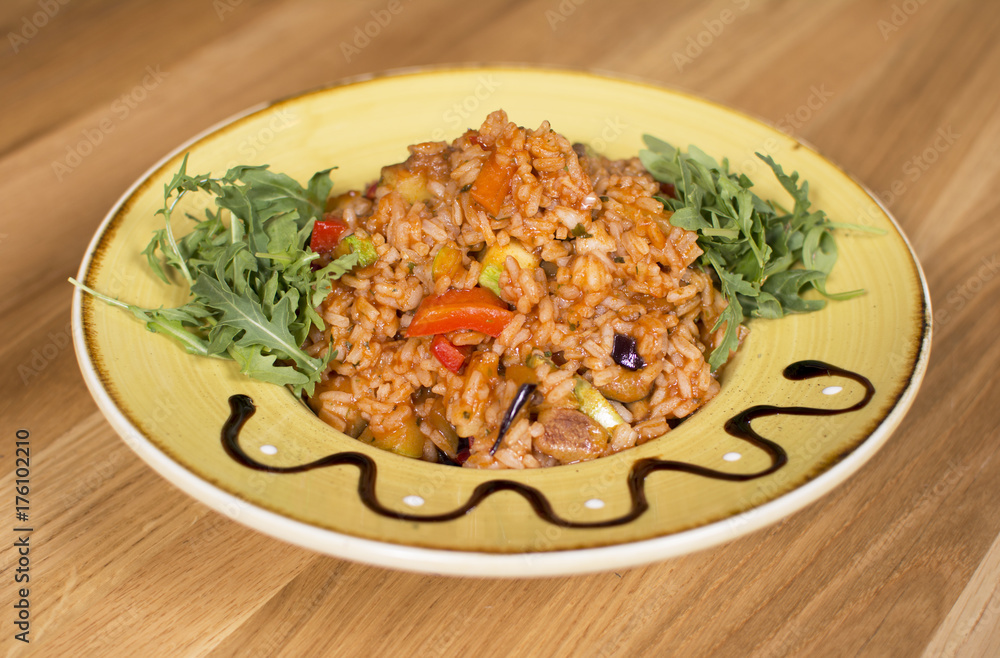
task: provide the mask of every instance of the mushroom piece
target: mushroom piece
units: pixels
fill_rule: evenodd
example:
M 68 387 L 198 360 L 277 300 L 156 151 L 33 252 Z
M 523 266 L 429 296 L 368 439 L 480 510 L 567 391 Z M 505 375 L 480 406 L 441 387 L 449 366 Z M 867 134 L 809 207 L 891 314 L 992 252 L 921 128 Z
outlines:
M 545 428 L 543 434 L 535 439 L 534 445 L 537 450 L 556 459 L 563 464 L 596 458 L 605 454 L 608 444 L 608 433 L 597 423 L 581 411 L 565 408 L 551 408 L 543 411 L 538 415 L 538 420 Z
M 635 371 L 628 370 L 619 366 L 615 375 L 610 381 L 596 388 L 606 397 L 624 403 L 630 403 L 643 399 L 649 395 L 655 381 L 661 370 L 660 366 L 651 365 Z

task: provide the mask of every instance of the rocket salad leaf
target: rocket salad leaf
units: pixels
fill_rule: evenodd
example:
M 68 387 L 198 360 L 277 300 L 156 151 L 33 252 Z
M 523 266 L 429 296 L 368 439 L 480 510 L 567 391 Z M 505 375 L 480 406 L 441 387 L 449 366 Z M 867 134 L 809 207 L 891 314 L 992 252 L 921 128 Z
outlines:
M 762 199 L 749 190 L 753 184 L 746 176 L 729 172 L 728 160 L 720 164 L 693 145 L 684 152 L 657 138 L 645 134 L 644 140 L 648 148 L 639 152 L 640 161 L 656 180 L 674 185 L 676 197 L 658 199 L 671 211 L 670 224 L 698 233 L 698 244 L 704 252 L 699 261 L 702 266 L 715 272 L 728 305 L 712 330 L 725 325 L 723 339 L 710 355 L 709 364 L 716 372 L 739 345 L 739 327 L 747 317 L 780 318 L 786 314 L 811 312 L 825 308 L 826 299 L 803 296 L 812 289 L 829 299 L 844 300 L 863 294 L 863 290 L 829 293 L 826 288 L 826 280 L 837 259 L 837 249 L 832 231 L 837 227 L 881 233 L 880 229 L 832 222 L 822 210 L 811 210 L 808 182 L 799 182 L 798 172 L 788 175 L 770 156 L 757 154 L 771 169 L 778 180 L 794 201 L 793 210 L 787 211 L 774 202 Z
M 178 308 L 143 308 L 119 301 L 71 279 L 73 284 L 104 302 L 128 310 L 150 330 L 176 339 L 189 353 L 236 360 L 244 374 L 263 381 L 290 386 L 297 393 L 310 393 L 331 359 L 337 356 L 332 348 L 321 358 L 309 356 L 301 348 L 311 328 L 325 326 L 316 309 L 332 289 L 332 282 L 357 266 L 362 254 L 352 251 L 317 270 L 312 262 L 321 256 L 307 247 L 314 222 L 322 217 L 332 185 L 327 169 L 314 175 L 305 188 L 288 176 L 271 172 L 264 166 L 237 166 L 220 178 L 186 174 L 187 156 L 164 190 L 164 205 L 156 214 L 163 217 L 163 228 L 156 230 L 144 254 L 153 273 L 168 284 L 174 271 L 189 285 L 192 299 Z M 184 195 L 201 192 L 213 195 L 217 209 L 205 211 L 205 219 L 194 218 L 195 227 L 180 239 L 174 234 L 173 216 Z M 224 222 L 223 210 L 228 211 L 229 223 Z

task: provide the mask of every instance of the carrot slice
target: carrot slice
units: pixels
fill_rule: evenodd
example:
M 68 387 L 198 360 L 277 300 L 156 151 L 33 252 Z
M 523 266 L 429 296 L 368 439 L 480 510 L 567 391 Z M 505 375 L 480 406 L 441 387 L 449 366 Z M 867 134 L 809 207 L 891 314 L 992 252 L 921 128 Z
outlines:
M 470 190 L 472 198 L 476 201 L 494 217 L 498 214 L 511 187 L 511 182 L 515 169 L 513 160 L 507 159 L 505 164 L 500 163 L 495 153 L 485 162 Z

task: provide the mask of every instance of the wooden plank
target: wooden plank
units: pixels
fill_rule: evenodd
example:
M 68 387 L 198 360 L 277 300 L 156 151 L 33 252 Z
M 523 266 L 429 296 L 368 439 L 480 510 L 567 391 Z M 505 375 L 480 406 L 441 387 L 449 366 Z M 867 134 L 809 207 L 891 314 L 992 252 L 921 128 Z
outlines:
M 842 0 L 820 3 L 759 0 L 601 3 L 548 0 L 466 3 L 444 0 L 410 3 L 358 52 L 350 52 L 354 37 L 388 1 L 191 0 L 66 3 L 23 45 L 10 42 L 41 9 L 38 0 L 15 0 L 0 7 L 7 42 L 0 58 L 0 277 L 6 293 L 0 301 L 0 415 L 8 439 L 19 426 L 32 431 L 33 465 L 32 644 L 16 642 L 9 621 L 0 637 L 3 655 L 584 655 L 788 656 L 867 655 L 987 656 L 1000 654 L 1000 473 L 996 327 L 1000 321 L 1000 156 L 1000 7 L 993 3 Z M 98 222 L 132 181 L 177 143 L 247 106 L 353 75 L 399 67 L 466 61 L 517 61 L 610 71 L 675 85 L 762 117 L 807 140 L 885 198 L 922 259 L 935 307 L 934 346 L 929 371 L 914 408 L 885 448 L 844 486 L 779 524 L 713 549 L 618 573 L 535 580 L 453 579 L 385 570 L 317 555 L 250 530 L 182 494 L 136 458 L 99 414 L 81 379 L 67 338 L 71 277 Z M 18 556 L 11 531 L 0 545 L 0 606 L 10 611 L 18 593 L 11 582 Z M 9 442 L 1 446 L 0 490 L 12 492 L 14 476 Z M 125 114 L 117 103 L 152 73 L 162 73 Z M 103 133 L 79 159 L 66 159 L 95 130 Z

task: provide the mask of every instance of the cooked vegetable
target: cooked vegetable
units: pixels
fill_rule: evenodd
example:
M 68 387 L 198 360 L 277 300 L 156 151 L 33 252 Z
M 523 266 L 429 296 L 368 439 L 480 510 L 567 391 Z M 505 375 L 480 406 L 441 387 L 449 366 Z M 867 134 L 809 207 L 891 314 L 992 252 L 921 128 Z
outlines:
M 443 402 L 439 399 L 433 405 L 424 419 L 437 431 L 438 436 L 431 435 L 431 439 L 440 450 L 451 459 L 455 459 L 460 451 L 461 440 L 454 428 L 448 420 L 445 415 Z
M 637 350 L 636 338 L 616 333 L 614 337 L 612 352 L 611 356 L 618 365 L 631 371 L 635 371 L 645 366 L 645 362 L 639 354 Z
M 491 215 L 495 217 L 499 212 L 505 199 L 511 188 L 511 182 L 515 169 L 514 162 L 508 159 L 502 164 L 494 152 L 483 165 L 470 191 L 471 196 Z
M 445 245 L 436 254 L 432 262 L 432 278 L 436 282 L 445 275 L 454 280 L 460 274 L 463 268 L 463 256 L 461 250 L 451 245 Z
M 580 410 L 595 421 L 602 427 L 609 430 L 625 421 L 610 403 L 591 384 L 581 377 L 575 377 L 574 394 L 580 406 Z
M 498 336 L 512 319 L 514 315 L 503 301 L 490 291 L 483 288 L 476 287 L 471 289 L 461 290 L 450 290 L 439 295 L 432 295 L 424 298 L 415 312 L 413 319 L 406 331 L 407 337 L 419 337 L 445 333 L 458 330 L 475 330 L 493 337 Z
M 454 373 L 459 374 L 463 367 L 468 356 L 471 352 L 471 346 L 456 347 L 443 336 L 439 334 L 434 336 L 431 345 L 431 351 L 441 364 Z
M 235 359 L 244 374 L 262 381 L 291 386 L 296 393 L 311 392 L 336 352 L 328 349 L 322 357 L 311 357 L 300 349 L 312 326 L 323 328 L 323 322 L 316 309 L 332 290 L 332 281 L 355 268 L 360 255 L 351 252 L 314 271 L 311 263 L 321 255 L 306 247 L 316 221 L 322 218 L 332 184 L 327 169 L 314 175 L 305 188 L 288 176 L 267 171 L 267 166 L 236 166 L 220 178 L 186 174 L 187 156 L 164 190 L 164 206 L 156 213 L 163 217 L 164 227 L 154 232 L 153 239 L 143 252 L 152 271 L 167 284 L 171 282 L 163 263 L 189 285 L 193 300 L 177 308 L 142 308 L 113 299 L 70 278 L 71 283 L 104 302 L 130 311 L 152 331 L 172 337 L 193 354 Z M 176 238 L 172 216 L 184 195 L 201 191 L 214 195 L 218 211 L 207 210 L 187 236 Z M 230 213 L 228 225 L 224 222 L 223 209 Z
M 413 172 L 409 170 L 402 164 L 383 167 L 381 175 L 381 183 L 394 189 L 410 204 L 429 200 L 432 196 L 427 187 L 427 175 L 422 172 Z
M 512 381 L 520 386 L 524 384 L 533 384 L 537 385 L 539 381 L 534 369 L 525 365 L 513 365 L 506 368 L 504 376 L 508 381 Z
M 342 236 L 349 228 L 345 221 L 341 219 L 327 215 L 328 219 L 318 220 L 314 224 L 309 244 L 310 249 L 317 253 L 328 253 L 332 252 L 339 242 Z
M 597 388 L 601 394 L 610 399 L 625 403 L 636 402 L 648 396 L 652 390 L 654 382 L 660 371 L 658 368 L 647 367 L 637 371 L 630 371 L 623 368 L 608 382 Z
M 370 266 L 376 262 L 378 258 L 374 243 L 370 238 L 361 236 L 357 233 L 355 233 L 343 238 L 342 243 L 349 249 L 351 254 L 357 254 L 358 257 L 357 266 L 361 268 Z
M 527 403 L 530 399 L 537 386 L 532 383 L 525 383 L 520 386 L 513 400 L 504 415 L 502 419 L 497 438 L 492 446 L 490 450 L 490 455 L 494 454 L 501 444 L 502 440 L 516 416 Z
M 357 439 L 380 449 L 391 451 L 401 455 L 413 458 L 420 458 L 423 453 L 424 438 L 419 429 L 418 423 L 415 417 L 410 416 L 403 423 L 378 432 L 373 431 L 371 426 L 367 427 Z
M 698 244 L 704 252 L 700 259 L 701 266 L 715 271 L 728 304 L 712 331 L 726 325 L 723 339 L 710 355 L 709 362 L 714 372 L 720 368 L 739 345 L 739 327 L 746 317 L 778 318 L 786 314 L 815 311 L 825 307 L 826 300 L 807 298 L 803 295 L 813 289 L 829 299 L 843 300 L 863 294 L 863 289 L 832 294 L 826 290 L 826 280 L 837 259 L 837 250 L 832 231 L 839 227 L 879 233 L 878 229 L 832 222 L 822 210 L 810 211 L 807 182 L 799 183 L 798 174 L 786 175 L 770 156 L 758 155 L 772 170 L 782 186 L 794 200 L 792 212 L 785 211 L 774 202 L 763 200 L 750 191 L 752 183 L 746 176 L 730 173 L 727 159 L 720 164 L 696 147 L 690 146 L 686 153 L 655 137 L 645 135 L 644 140 L 649 149 L 640 151 L 639 157 L 646 168 L 659 182 L 674 186 L 658 198 L 671 213 L 669 224 L 699 233 Z
M 465 437 L 459 437 L 458 451 L 456 455 L 455 460 L 458 465 L 464 464 L 470 456 L 471 448 L 469 439 Z
M 500 296 L 499 280 L 501 272 L 504 270 L 507 257 L 514 257 L 521 269 L 533 269 L 539 267 L 540 259 L 527 250 L 518 242 L 512 239 L 506 246 L 500 246 L 495 244 L 486 251 L 481 261 L 482 267 L 478 281 L 479 285 L 488 289 Z
M 598 457 L 604 454 L 607 448 L 609 435 L 607 431 L 596 422 L 582 412 L 566 408 L 551 408 L 540 412 L 538 420 L 544 427 L 544 433 L 534 441 L 538 450 L 565 464 Z

